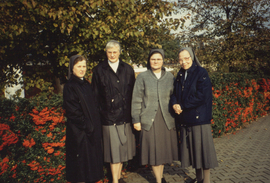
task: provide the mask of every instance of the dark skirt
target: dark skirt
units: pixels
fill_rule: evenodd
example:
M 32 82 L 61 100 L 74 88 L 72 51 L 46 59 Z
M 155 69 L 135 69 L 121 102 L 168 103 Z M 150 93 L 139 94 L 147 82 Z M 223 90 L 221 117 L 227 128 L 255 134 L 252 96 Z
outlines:
M 189 127 L 185 127 L 181 126 L 180 129 L 180 155 L 181 167 L 184 168 L 189 167 L 191 164 L 193 168 L 194 168 L 198 169 L 203 168 L 205 169 L 217 167 L 218 165 L 216 153 L 211 132 L 211 128 L 210 124 L 206 124 L 204 125 L 200 125 Z
M 143 129 L 141 131 L 141 140 L 140 138 L 141 146 L 141 164 L 144 165 L 148 164 L 154 166 L 160 165 L 168 163 L 172 163 L 174 160 L 178 160 L 177 139 L 177 138 L 176 128 L 169 130 L 168 129 L 161 112 L 160 107 L 159 107 L 152 126 L 149 131 L 147 131 Z
M 113 126 L 103 126 L 103 133 L 104 153 L 104 162 L 115 163 L 125 162 L 132 159 L 135 156 L 136 152 L 135 138 L 130 123 L 125 124 Z

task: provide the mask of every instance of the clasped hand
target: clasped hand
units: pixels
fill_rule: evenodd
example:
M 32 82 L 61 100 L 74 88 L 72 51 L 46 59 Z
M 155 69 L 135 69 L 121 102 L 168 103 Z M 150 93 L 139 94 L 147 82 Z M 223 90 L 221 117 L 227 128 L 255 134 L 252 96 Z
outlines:
M 141 131 L 141 123 L 139 122 L 140 123 L 136 123 L 133 125 L 135 130 L 140 131 Z
M 180 115 L 181 114 L 183 110 L 182 110 L 180 105 L 179 104 L 175 104 L 174 103 L 173 108 L 176 114 Z M 135 130 L 140 131 L 141 131 L 141 123 L 139 122 L 137 123 L 136 123 L 133 125 Z
M 180 105 L 179 104 L 175 104 L 174 103 L 173 108 L 176 114 L 180 115 L 181 114 L 183 110 L 182 110 Z

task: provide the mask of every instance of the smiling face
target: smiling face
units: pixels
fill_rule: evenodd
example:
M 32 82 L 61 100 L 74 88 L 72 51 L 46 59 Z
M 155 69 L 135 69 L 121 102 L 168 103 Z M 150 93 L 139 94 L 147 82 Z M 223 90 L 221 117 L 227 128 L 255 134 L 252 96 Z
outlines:
M 152 71 L 157 73 L 160 72 L 163 65 L 163 58 L 161 54 L 159 53 L 154 53 L 150 58 L 150 64 Z
M 191 57 L 188 51 L 186 50 L 184 50 L 180 52 L 179 55 L 179 61 L 180 65 L 183 69 L 187 70 L 191 67 L 193 62 Z
M 78 77 L 81 78 L 83 78 L 86 72 L 86 62 L 87 61 L 83 60 L 78 62 L 74 65 L 73 70 L 73 74 Z
M 119 60 L 120 52 L 119 47 L 117 46 L 115 46 L 111 48 L 108 48 L 106 52 L 108 60 L 113 63 L 117 62 Z

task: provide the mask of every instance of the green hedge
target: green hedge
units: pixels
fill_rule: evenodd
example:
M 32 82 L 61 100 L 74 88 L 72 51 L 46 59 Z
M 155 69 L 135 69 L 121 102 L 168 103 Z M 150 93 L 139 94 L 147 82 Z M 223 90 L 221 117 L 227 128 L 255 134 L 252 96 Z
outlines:
M 0 104 L 0 182 L 65 182 L 65 123 L 64 112 L 62 108 L 62 95 L 53 95 L 48 98 L 45 96 L 39 96 L 29 99 L 25 99 L 19 98 L 15 100 L 1 99 Z M 244 74 L 219 74 L 215 73 L 210 76 L 213 84 L 213 118 L 212 122 L 213 136 L 218 137 L 225 133 L 229 133 L 258 118 L 267 114 L 269 109 L 270 89 L 270 79 L 260 79 Z M 106 178 L 99 182 L 108 182 Z

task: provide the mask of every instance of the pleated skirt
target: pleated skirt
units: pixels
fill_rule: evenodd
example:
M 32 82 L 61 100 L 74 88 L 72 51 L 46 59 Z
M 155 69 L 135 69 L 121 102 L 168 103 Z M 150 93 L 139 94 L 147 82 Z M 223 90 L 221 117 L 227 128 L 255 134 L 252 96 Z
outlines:
M 104 153 L 104 162 L 113 163 L 125 162 L 132 159 L 135 156 L 136 152 L 135 138 L 130 123 L 126 123 L 126 124 L 111 126 L 103 126 L 103 133 Z
M 211 128 L 210 124 L 206 124 L 204 125 L 200 125 L 189 127 L 185 127 L 181 126 L 180 129 L 180 154 L 181 167 L 184 168 L 191 166 L 196 169 L 203 168 L 205 169 L 217 167 L 218 165 L 216 153 L 211 132 Z
M 161 110 L 159 108 L 156 115 L 152 126 L 149 131 L 147 131 L 143 129 L 141 131 L 140 141 L 141 145 L 141 164 L 144 165 L 148 164 L 154 166 L 160 165 L 168 163 L 172 163 L 174 160 L 178 160 L 177 137 L 176 127 L 170 130 L 169 131 L 163 117 Z

